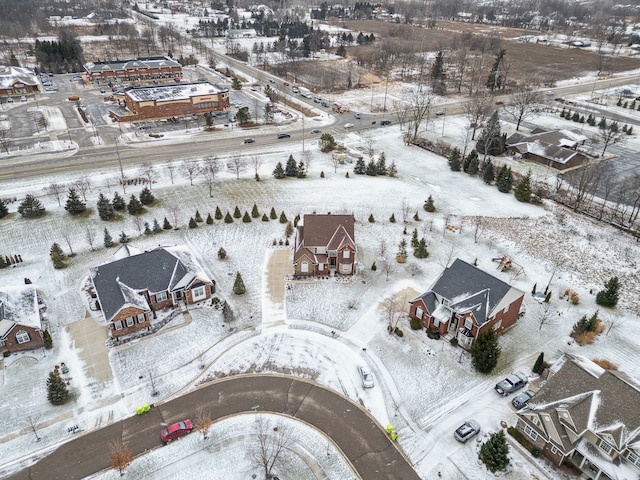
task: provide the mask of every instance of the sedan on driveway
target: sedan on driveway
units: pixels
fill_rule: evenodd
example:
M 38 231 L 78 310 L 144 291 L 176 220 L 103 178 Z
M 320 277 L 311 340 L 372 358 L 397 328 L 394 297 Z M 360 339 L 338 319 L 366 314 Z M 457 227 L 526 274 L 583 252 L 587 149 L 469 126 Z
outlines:
M 465 443 L 469 440 L 477 435 L 480 431 L 480 425 L 474 420 L 468 420 L 457 428 L 454 433 L 454 438 L 460 442 Z
M 371 373 L 366 366 L 358 366 L 357 369 L 360 376 L 361 381 L 363 388 L 370 388 L 374 387 L 374 381 Z
M 495 385 L 494 389 L 501 395 L 506 396 L 522 388 L 527 384 L 528 380 L 527 376 L 521 373 L 513 373 Z
M 161 439 L 164 445 L 171 441 L 188 434 L 193 430 L 193 425 L 190 419 L 185 419 L 185 420 L 169 425 L 161 431 Z
M 516 409 L 520 409 L 524 407 L 528 402 L 536 393 L 530 390 L 527 390 L 515 396 L 512 400 L 512 404 Z

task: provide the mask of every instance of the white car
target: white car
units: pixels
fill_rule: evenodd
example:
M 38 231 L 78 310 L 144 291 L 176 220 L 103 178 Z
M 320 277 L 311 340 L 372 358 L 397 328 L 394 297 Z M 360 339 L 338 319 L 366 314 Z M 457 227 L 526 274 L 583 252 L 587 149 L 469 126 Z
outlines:
M 368 367 L 362 365 L 357 367 L 358 372 L 360 376 L 363 388 L 374 388 L 374 381 L 371 373 Z
M 344 126 L 344 128 L 350 128 L 354 127 L 354 124 L 352 123 L 346 123 Z

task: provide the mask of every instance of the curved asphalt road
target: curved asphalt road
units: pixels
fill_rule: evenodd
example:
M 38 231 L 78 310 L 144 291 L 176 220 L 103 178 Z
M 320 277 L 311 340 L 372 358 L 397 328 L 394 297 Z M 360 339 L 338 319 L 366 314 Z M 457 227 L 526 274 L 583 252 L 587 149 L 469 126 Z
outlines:
M 176 399 L 154 407 L 146 414 L 130 417 L 98 430 L 90 432 L 62 445 L 30 467 L 10 476 L 10 480 L 69 480 L 80 479 L 108 468 L 110 452 L 108 443 L 119 438 L 132 450 L 134 456 L 142 455 L 147 451 L 161 446 L 159 434 L 163 423 L 171 423 L 186 418 L 193 418 L 199 405 L 207 405 L 214 419 L 253 411 L 278 413 L 288 415 L 313 425 L 333 440 L 362 479 L 419 480 L 418 476 L 404 456 L 370 415 L 358 405 L 326 388 L 312 382 L 297 378 L 272 375 L 247 375 L 222 379 Z

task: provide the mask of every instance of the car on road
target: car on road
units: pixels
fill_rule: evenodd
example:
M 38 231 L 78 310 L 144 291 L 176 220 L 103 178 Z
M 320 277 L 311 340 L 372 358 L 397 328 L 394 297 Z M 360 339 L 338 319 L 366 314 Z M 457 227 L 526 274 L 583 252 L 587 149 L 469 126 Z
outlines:
M 551 96 L 555 93 L 551 90 L 547 90 L 545 93 L 547 94 L 545 95 Z
M 289 86 L 290 85 L 289 82 L 284 82 L 284 84 L 283 82 L 284 86 Z
M 330 105 L 330 103 L 328 101 L 324 100 L 321 103 L 321 105 L 324 107 L 329 107 Z
M 361 118 L 361 114 L 359 113 L 355 113 L 354 116 L 356 119 L 360 119 Z
M 314 103 L 321 103 L 321 98 L 317 97 L 316 97 L 313 99 Z
M 499 100 L 495 102 L 495 105 L 503 105 L 504 103 L 505 102 Z
M 352 123 L 346 123 L 344 126 L 344 128 L 350 128 L 354 127 L 354 124 Z
M 102 94 L 106 93 L 106 89 L 104 87 L 100 87 L 99 91 L 101 92 L 99 93 L 104 93 Z
M 381 120 L 380 124 L 384 126 L 392 124 L 391 123 L 391 121 L 389 120 Z
M 454 434 L 454 438 L 460 442 L 465 443 L 469 440 L 477 435 L 480 431 L 480 426 L 477 421 L 473 420 L 467 420 L 460 426 L 455 430 Z
M 524 407 L 528 402 L 536 393 L 530 390 L 527 390 L 515 396 L 512 400 L 512 404 L 515 408 L 520 409 Z
M 7 103 L 13 103 L 14 101 L 12 97 L 8 97 L 7 99 Z
M 362 365 L 357 367 L 358 372 L 360 377 L 363 388 L 374 388 L 374 382 L 373 377 L 368 367 Z
M 311 132 L 313 134 L 318 134 L 322 132 L 318 129 L 312 129 Z
M 255 139 L 251 138 L 245 138 L 244 140 L 244 144 L 248 144 L 255 143 Z
M 279 133 L 277 138 L 279 139 L 290 138 L 291 136 L 290 134 L 286 133 Z
M 441 116 L 444 116 L 445 114 L 445 112 L 443 111 L 439 111 L 434 114 L 439 117 Z
M 507 396 L 516 391 L 524 387 L 528 382 L 527 376 L 522 373 L 517 372 L 510 375 L 495 385 L 494 389 L 501 395 Z
M 554 97 L 554 101 L 558 102 L 562 102 L 560 103 L 564 102 L 564 98 L 560 97 L 556 97 L 555 99 Z
M 273 79 L 269 79 L 270 84 L 271 83 L 275 83 L 275 80 Z
M 20 102 L 26 102 L 27 100 L 26 96 L 22 95 L 24 96 L 21 96 L 20 100 L 22 101 Z
M 164 445 L 171 441 L 188 434 L 193 430 L 193 425 L 190 419 L 186 419 L 179 422 L 169 425 L 161 431 L 161 439 Z

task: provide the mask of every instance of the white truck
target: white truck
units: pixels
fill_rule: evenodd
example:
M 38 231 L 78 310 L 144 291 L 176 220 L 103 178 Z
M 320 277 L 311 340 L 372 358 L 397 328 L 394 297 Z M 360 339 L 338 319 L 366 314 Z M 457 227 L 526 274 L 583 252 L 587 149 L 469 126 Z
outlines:
M 299 87 L 299 94 L 304 97 L 307 98 L 312 98 L 312 94 L 310 90 L 304 87 Z

